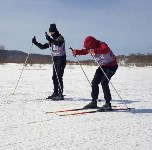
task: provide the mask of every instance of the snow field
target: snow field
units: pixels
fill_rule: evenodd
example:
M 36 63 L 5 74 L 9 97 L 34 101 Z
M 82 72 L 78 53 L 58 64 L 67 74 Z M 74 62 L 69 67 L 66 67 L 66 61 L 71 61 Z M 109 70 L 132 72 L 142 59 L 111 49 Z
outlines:
M 14 95 L 12 94 L 15 87 L 23 66 L 15 64 L 6 64 L 4 65 L 0 65 L 1 78 L 0 79 L 0 150 L 76 150 L 80 149 L 85 150 L 111 150 L 109 149 L 118 150 L 118 149 L 125 150 L 152 150 L 152 103 L 151 104 L 152 96 L 152 67 L 120 67 L 114 76 L 111 81 L 123 99 L 121 100 L 111 86 L 110 86 L 113 99 L 112 104 L 122 107 L 125 107 L 124 103 L 126 103 L 128 107 L 135 107 L 136 110 L 116 112 L 106 112 L 74 116 L 69 116 L 63 117 L 56 114 L 45 114 L 45 112 L 50 111 L 75 108 L 80 108 L 89 103 L 91 98 L 90 96 L 91 90 L 90 86 L 83 73 L 80 67 L 76 65 L 67 65 L 64 77 L 64 87 L 65 101 L 59 101 L 57 102 L 43 99 L 52 93 L 53 89 L 52 82 L 52 65 L 40 65 L 26 66 Z M 82 66 L 91 82 L 97 66 Z M 102 90 L 100 86 L 100 96 L 101 102 L 98 102 L 98 106 L 102 106 L 104 103 Z

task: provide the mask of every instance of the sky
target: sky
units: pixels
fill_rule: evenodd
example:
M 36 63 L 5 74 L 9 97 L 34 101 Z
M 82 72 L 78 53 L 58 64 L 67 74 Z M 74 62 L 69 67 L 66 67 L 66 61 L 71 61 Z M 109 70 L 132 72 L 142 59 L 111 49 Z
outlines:
M 51 23 L 55 23 L 59 31 L 65 39 L 66 45 L 67 59 L 74 59 L 69 48 L 70 47 L 77 49 L 83 48 L 83 43 L 86 36 L 93 36 L 97 39 L 106 42 L 114 53 L 116 55 L 128 55 L 134 53 L 152 53 L 152 0 L 42 0 L 0 0 L 0 45 L 4 45 L 6 50 L 19 50 L 28 53 L 32 44 L 32 38 L 36 36 L 37 41 L 43 44 L 47 42 L 45 38 L 45 32 L 48 32 Z M 33 45 L 31 52 L 39 54 L 50 54 L 50 49 L 40 50 L 37 46 Z M 89 56 L 81 56 L 80 59 L 89 59 Z

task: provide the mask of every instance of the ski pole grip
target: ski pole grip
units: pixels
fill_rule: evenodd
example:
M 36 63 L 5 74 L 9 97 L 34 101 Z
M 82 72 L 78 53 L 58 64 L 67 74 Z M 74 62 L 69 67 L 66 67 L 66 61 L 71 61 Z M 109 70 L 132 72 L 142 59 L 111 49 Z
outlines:
M 46 31 L 45 34 L 46 35 L 48 35 Z
M 69 49 L 73 50 L 72 51 L 74 50 L 70 47 Z M 73 54 L 74 58 L 75 57 L 77 56 Z
M 73 50 L 72 51 L 74 50 L 70 47 L 69 49 Z

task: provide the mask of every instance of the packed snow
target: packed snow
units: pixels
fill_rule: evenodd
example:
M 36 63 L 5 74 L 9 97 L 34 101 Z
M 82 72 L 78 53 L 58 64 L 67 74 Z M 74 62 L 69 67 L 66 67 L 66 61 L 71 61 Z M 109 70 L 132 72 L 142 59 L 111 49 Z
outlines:
M 22 64 L 5 64 L 0 66 L 0 76 L 1 74 L 0 83 L 0 150 L 116 150 L 120 149 L 123 150 L 152 150 L 152 67 L 121 67 L 121 65 L 111 80 L 112 83 L 122 98 L 122 101 L 110 84 L 110 86 L 113 99 L 111 104 L 123 108 L 128 107 L 135 108 L 135 109 L 129 111 L 101 112 L 96 113 L 71 116 L 59 116 L 59 114 L 63 114 L 65 113 L 51 114 L 45 112 L 75 108 L 80 108 L 87 104 L 91 101 L 91 88 L 79 65 L 67 65 L 65 70 L 64 79 L 64 87 L 65 101 L 53 101 L 43 99 L 53 93 L 52 74 L 52 65 L 29 65 L 24 68 L 22 75 L 21 74 L 23 68 Z M 97 66 L 82 66 L 91 82 Z M 103 95 L 101 85 L 100 88 L 100 93 L 98 106 L 102 106 L 104 103 Z

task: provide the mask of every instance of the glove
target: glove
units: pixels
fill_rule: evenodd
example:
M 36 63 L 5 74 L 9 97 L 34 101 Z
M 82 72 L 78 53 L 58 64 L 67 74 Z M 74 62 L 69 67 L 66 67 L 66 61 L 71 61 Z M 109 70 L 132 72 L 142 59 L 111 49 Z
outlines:
M 35 43 L 33 44 L 37 43 L 35 35 L 33 39 L 32 37 L 32 43 Z
M 73 56 L 76 56 L 76 49 L 73 49 L 72 52 Z
M 45 36 L 46 36 L 46 41 L 47 39 L 50 43 L 52 41 L 52 37 L 51 39 L 50 37 L 47 33 Z

